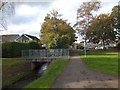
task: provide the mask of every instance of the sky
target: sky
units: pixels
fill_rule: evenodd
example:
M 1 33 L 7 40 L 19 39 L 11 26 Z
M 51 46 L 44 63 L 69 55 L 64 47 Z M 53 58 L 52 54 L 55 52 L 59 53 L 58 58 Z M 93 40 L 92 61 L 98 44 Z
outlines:
M 90 0 L 37 0 L 33 0 L 30 2 L 31 1 L 25 2 L 17 2 L 16 6 L 15 7 L 15 12 L 13 16 L 9 17 L 8 23 L 7 29 L 8 27 L 8 30 L 2 31 L 0 31 L 0 34 L 20 34 L 20 35 L 24 33 L 27 34 L 33 35 L 38 37 L 39 38 L 40 33 L 41 25 L 44 21 L 44 19 L 47 13 L 54 9 L 58 10 L 61 15 L 62 13 L 62 17 L 60 18 L 67 19 L 69 24 L 70 22 L 72 27 L 76 22 L 76 18 L 77 10 L 83 2 L 88 1 Z M 112 9 L 115 5 L 118 5 L 119 0 L 102 0 L 101 3 L 101 7 L 97 14 L 104 13 L 110 13 Z

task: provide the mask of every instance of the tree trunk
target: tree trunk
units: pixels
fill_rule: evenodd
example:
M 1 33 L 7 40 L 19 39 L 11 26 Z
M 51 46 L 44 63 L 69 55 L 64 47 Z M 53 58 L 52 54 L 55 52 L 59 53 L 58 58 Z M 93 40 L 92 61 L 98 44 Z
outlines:
M 104 38 L 102 41 L 103 41 L 103 49 L 105 50 L 106 49 L 105 44 Z

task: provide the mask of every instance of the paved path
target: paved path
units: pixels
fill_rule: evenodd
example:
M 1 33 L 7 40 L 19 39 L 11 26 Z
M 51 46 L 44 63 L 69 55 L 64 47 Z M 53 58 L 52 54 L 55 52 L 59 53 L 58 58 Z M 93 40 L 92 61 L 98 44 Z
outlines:
M 55 81 L 52 87 L 53 88 L 118 88 L 118 78 L 116 77 L 110 76 L 112 75 L 103 74 L 96 72 L 90 70 L 85 67 L 82 60 L 81 60 L 79 56 L 72 56 L 70 61 L 68 65 L 65 68 L 61 74 Z

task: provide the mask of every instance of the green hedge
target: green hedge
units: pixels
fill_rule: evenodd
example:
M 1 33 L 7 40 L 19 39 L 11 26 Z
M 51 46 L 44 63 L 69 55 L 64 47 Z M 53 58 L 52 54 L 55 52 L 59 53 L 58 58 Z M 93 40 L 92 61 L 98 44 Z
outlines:
M 23 43 L 15 42 L 5 42 L 3 43 L 2 44 L 2 56 L 3 58 L 7 58 L 20 57 L 21 56 L 21 52 L 22 50 L 35 49 L 39 49 L 42 47 L 36 42 Z

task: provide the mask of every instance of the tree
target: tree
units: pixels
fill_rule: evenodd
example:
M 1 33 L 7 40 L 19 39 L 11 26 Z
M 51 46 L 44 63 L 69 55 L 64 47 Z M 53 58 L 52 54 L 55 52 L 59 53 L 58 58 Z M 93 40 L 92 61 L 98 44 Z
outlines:
M 116 38 L 115 34 L 116 34 L 114 30 L 114 26 L 113 17 L 109 14 L 100 14 L 100 15 L 95 18 L 95 19 L 91 21 L 91 25 L 89 27 L 86 31 L 86 35 L 90 42 L 96 43 L 100 43 L 101 42 L 104 48 L 106 48 L 104 47 L 110 43 L 110 42 L 114 42 Z
M 95 1 L 97 2 L 90 0 L 92 1 L 87 2 L 83 2 L 83 3 L 79 8 L 77 11 L 77 23 L 73 26 L 76 27 L 77 32 L 78 30 L 79 35 L 83 36 L 83 37 L 85 41 L 84 40 L 85 46 L 84 45 L 85 56 L 86 54 L 86 46 L 87 42 L 86 44 L 87 39 L 86 36 L 86 32 L 85 32 L 87 28 L 88 30 L 89 24 L 90 26 L 90 21 L 93 20 L 94 16 L 93 17 L 93 12 L 98 10 L 100 7 L 100 2 L 99 1 Z
M 114 6 L 112 9 L 111 15 L 113 18 L 114 23 L 114 27 L 117 33 L 117 37 L 119 41 L 120 37 L 120 5 L 116 5 L 118 6 Z
M 3 30 L 7 30 L 7 25 L 8 17 L 12 16 L 14 13 L 14 3 L 12 2 L 3 2 L 3 0 L 0 0 L 0 29 Z
M 39 32 L 41 32 L 40 39 L 41 37 L 41 42 L 47 45 L 48 48 L 50 48 L 51 44 L 53 47 L 55 43 L 56 37 L 58 40 L 60 36 L 61 38 L 63 35 L 67 35 L 69 38 L 70 39 L 68 45 L 72 45 L 72 44 L 75 40 L 75 36 L 74 32 L 75 33 L 74 29 L 70 26 L 71 25 L 67 23 L 66 20 L 64 20 L 58 17 L 61 15 L 57 12 L 59 11 L 52 10 L 54 11 L 50 12 L 50 14 L 47 14 L 47 15 L 44 20 L 45 20 L 42 25 L 41 27 L 41 31 Z M 56 46 L 55 46 L 55 47 L 60 48 Z
M 83 2 L 83 3 L 77 11 L 77 23 L 74 25 L 80 34 L 83 35 L 85 34 L 84 30 L 88 28 L 86 27 L 88 27 L 91 20 L 93 20 L 93 18 L 94 18 L 92 13 L 94 12 L 92 11 L 97 11 L 100 7 L 100 2 L 95 2 L 92 1 L 88 2 Z
M 61 35 L 63 36 L 57 35 L 56 35 L 54 39 L 53 39 L 49 45 L 49 48 L 55 49 L 56 48 L 65 49 L 69 48 L 69 44 L 70 40 L 68 36 L 66 35 Z

